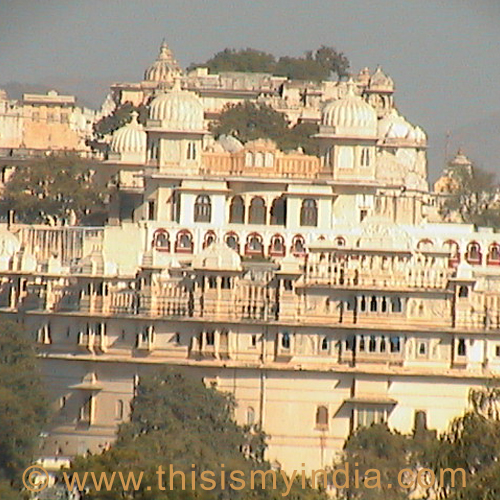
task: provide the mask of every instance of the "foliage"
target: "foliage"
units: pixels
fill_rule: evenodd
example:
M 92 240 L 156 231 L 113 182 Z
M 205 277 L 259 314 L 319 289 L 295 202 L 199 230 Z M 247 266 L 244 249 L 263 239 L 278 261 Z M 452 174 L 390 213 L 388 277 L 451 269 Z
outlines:
M 37 369 L 34 349 L 23 328 L 16 323 L 9 321 L 0 321 L 0 498 L 19 498 L 13 491 L 12 485 L 19 487 L 23 471 L 30 465 L 38 445 L 40 433 L 48 418 L 49 412 L 46 398 L 43 392 L 41 380 Z
M 451 500 L 491 500 L 500 498 L 500 416 L 499 412 L 500 394 L 500 388 L 490 386 L 479 390 L 472 389 L 469 396 L 470 409 L 453 421 L 448 432 L 441 437 L 435 460 L 435 470 L 449 468 L 456 469 L 460 468 L 465 471 L 467 484 L 465 488 L 456 485 L 452 486 L 450 473 L 444 476 L 445 481 L 440 492 L 442 496 Z M 462 476 L 458 473 L 454 480 L 461 485 Z
M 122 486 L 118 479 L 111 491 L 97 491 L 93 487 L 84 498 L 112 500 L 122 498 L 150 500 L 205 498 L 264 498 L 275 499 L 282 498 L 279 490 L 252 490 L 246 489 L 241 492 L 220 488 L 220 474 L 223 466 L 228 478 L 231 471 L 240 470 L 248 477 L 249 471 L 255 469 L 267 470 L 269 466 L 263 459 L 266 437 L 258 427 L 241 427 L 234 422 L 233 415 L 235 404 L 233 398 L 212 388 L 207 388 L 198 380 L 169 369 L 164 368 L 152 376 L 141 379 L 133 402 L 130 422 L 124 424 L 119 428 L 117 441 L 112 448 L 99 455 L 76 458 L 70 470 L 79 472 L 92 471 L 98 476 L 105 471 L 109 473 L 120 471 L 126 476 L 132 471 L 138 479 L 140 471 L 144 472 L 140 490 L 124 495 Z M 205 491 L 198 487 L 194 492 L 191 488 L 192 463 L 197 474 L 197 484 L 200 485 L 200 472 L 209 470 L 216 472 L 217 486 L 213 491 Z M 304 490 L 296 483 L 291 489 L 296 499 L 324 498 L 310 488 Z M 186 475 L 186 488 L 183 492 L 180 475 L 173 478 L 174 489 L 170 492 L 170 463 L 175 471 L 183 471 Z M 160 464 L 165 472 L 163 476 L 164 491 L 159 488 L 157 470 Z M 278 486 L 283 485 L 283 480 L 279 478 Z
M 315 51 L 309 51 L 302 57 L 281 56 L 278 60 L 272 54 L 249 48 L 238 50 L 227 48 L 217 53 L 204 63 L 191 65 L 190 70 L 200 66 L 208 68 L 213 74 L 225 71 L 254 72 L 271 73 L 280 76 L 285 76 L 291 79 L 315 81 L 327 80 L 333 72 L 340 78 L 347 76 L 350 64 L 346 56 L 332 47 L 322 46 Z
M 93 170 L 97 166 L 92 161 L 83 159 L 75 155 L 57 156 L 51 155 L 44 158 L 31 160 L 17 167 L 7 185 L 3 194 L 3 204 L 5 210 L 11 210 L 15 212 L 17 220 L 24 223 L 53 223 L 74 219 L 73 223 L 92 224 L 102 223 L 105 217 L 104 202 L 104 193 L 93 181 Z
M 443 208 L 443 215 L 448 215 L 454 212 L 459 214 L 464 222 L 475 224 L 479 226 L 487 226 L 500 227 L 500 206 L 497 193 L 498 185 L 495 178 L 495 174 L 474 166 L 465 166 L 461 167 L 455 166 L 449 174 L 455 183 L 456 188 L 446 201 Z
M 349 470 L 349 487 L 342 491 L 347 498 L 352 499 L 375 500 L 402 500 L 408 498 L 408 492 L 414 492 L 415 488 L 406 489 L 399 486 L 398 475 L 402 469 L 408 468 L 416 473 L 421 467 L 428 467 L 429 461 L 433 454 L 429 453 L 436 445 L 434 434 L 423 429 L 416 431 L 411 435 L 403 435 L 397 432 L 390 430 L 386 424 L 376 424 L 366 428 L 361 428 L 354 432 L 347 441 L 344 450 L 343 464 L 348 464 Z M 356 470 L 359 475 L 359 487 L 356 486 L 355 476 Z M 381 474 L 377 483 L 375 470 Z M 401 477 L 403 481 L 410 482 L 411 478 L 405 479 Z M 342 476 L 338 480 L 342 484 Z
M 138 122 L 144 125 L 146 123 L 148 111 L 146 106 L 142 105 L 138 106 L 133 106 L 129 101 L 119 106 L 109 115 L 102 118 L 94 124 L 94 135 L 99 139 L 101 139 L 127 124 L 131 119 L 131 115 L 134 111 L 138 113 Z
M 226 107 L 217 121 L 212 123 L 210 127 L 211 132 L 217 137 L 224 134 L 234 136 L 244 143 L 255 139 L 264 138 L 274 140 L 278 147 L 283 150 L 295 149 L 302 147 L 306 154 L 316 154 L 316 146 L 311 136 L 318 132 L 317 125 L 310 123 L 299 123 L 290 129 L 285 115 L 264 104 L 257 104 L 246 101 L 236 105 Z

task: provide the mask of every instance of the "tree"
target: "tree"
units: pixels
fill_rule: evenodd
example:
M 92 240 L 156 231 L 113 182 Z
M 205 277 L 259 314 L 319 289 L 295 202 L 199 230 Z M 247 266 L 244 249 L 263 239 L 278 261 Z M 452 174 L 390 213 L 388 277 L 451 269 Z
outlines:
M 168 368 L 164 368 L 152 376 L 142 378 L 133 401 L 130 421 L 119 428 L 117 440 L 114 446 L 102 454 L 77 458 L 72 465 L 71 472 L 93 471 L 99 477 L 101 472 L 107 472 L 109 478 L 113 472 L 121 471 L 126 478 L 131 471 L 137 477 L 143 472 L 140 490 L 123 493 L 123 486 L 117 479 L 110 491 L 98 491 L 87 482 L 90 488 L 84 499 L 102 499 L 113 500 L 121 498 L 152 500 L 207 498 L 213 499 L 228 498 L 264 498 L 275 499 L 282 498 L 279 490 L 260 490 L 257 483 L 255 491 L 246 487 L 241 493 L 221 486 L 220 476 L 223 469 L 228 480 L 232 471 L 242 471 L 245 478 L 249 478 L 249 472 L 254 469 L 269 470 L 269 465 L 264 460 L 265 436 L 257 426 L 240 427 L 233 419 L 235 403 L 232 397 L 213 388 L 206 388 L 200 380 L 182 374 Z M 202 471 L 214 471 L 217 487 L 210 492 L 199 488 Z M 314 496 L 323 500 L 324 496 L 310 489 L 302 491 L 298 483 L 294 483 L 292 490 L 294 497 L 305 500 Z M 157 469 L 161 464 L 165 473 L 162 478 L 165 490 L 160 489 Z M 170 463 L 175 471 L 182 471 L 185 475 L 184 489 L 181 474 L 171 477 Z M 197 487 L 194 492 L 191 488 L 191 473 L 194 469 Z M 277 487 L 285 486 L 278 473 Z M 170 479 L 172 479 L 174 488 L 170 491 Z
M 447 469 L 461 469 L 465 471 L 466 487 L 462 488 L 462 477 L 460 473 L 455 474 L 455 484 L 451 483 L 453 475 L 449 474 L 443 475 L 444 481 L 440 490 L 441 496 L 453 500 L 492 500 L 500 498 L 500 388 L 490 385 L 481 389 L 471 389 L 469 396 L 470 408 L 460 417 L 453 420 L 449 430 L 441 437 L 434 461 L 434 467 L 436 471 Z
M 138 122 L 145 125 L 147 119 L 148 113 L 147 107 L 143 105 L 137 106 L 132 105 L 130 102 L 126 102 L 117 107 L 111 114 L 102 118 L 94 124 L 94 134 L 99 140 L 111 134 L 118 129 L 129 123 L 131 119 L 131 115 L 134 111 L 138 113 Z
M 498 185 L 495 174 L 484 170 L 478 167 L 470 165 L 459 166 L 455 165 L 448 173 L 450 179 L 453 187 L 452 192 L 448 194 L 446 199 L 442 208 L 442 214 L 446 217 L 454 213 L 458 213 L 463 221 L 467 223 L 471 223 L 480 226 L 487 226 L 500 227 L 500 204 L 498 198 Z
M 322 46 L 315 51 L 309 51 L 302 57 L 283 56 L 277 59 L 271 54 L 250 48 L 239 50 L 227 48 L 217 53 L 203 64 L 192 64 L 187 70 L 191 70 L 201 66 L 209 69 L 211 73 L 217 73 L 225 71 L 254 72 L 270 73 L 279 76 L 285 76 L 291 79 L 314 81 L 326 80 L 334 73 L 340 78 L 346 77 L 350 64 L 346 56 L 332 47 Z
M 7 185 L 3 194 L 3 200 L 4 210 L 14 211 L 17 220 L 26 223 L 47 223 L 66 222 L 100 224 L 105 220 L 104 191 L 93 182 L 93 172 L 97 166 L 94 162 L 70 154 L 63 156 L 50 155 L 44 158 L 31 160 L 17 167 Z
M 317 125 L 305 123 L 298 124 L 290 129 L 285 115 L 264 104 L 257 104 L 247 101 L 236 105 L 226 107 L 217 120 L 211 124 L 210 130 L 217 137 L 221 135 L 233 135 L 244 143 L 256 139 L 262 138 L 274 140 L 278 147 L 283 150 L 302 148 L 306 154 L 316 154 L 316 145 L 311 136 L 318 131 Z
M 13 491 L 20 489 L 22 473 L 32 462 L 40 440 L 40 434 L 49 416 L 48 404 L 43 389 L 40 375 L 37 368 L 35 350 L 24 329 L 16 323 L 3 320 L 0 323 L 0 498 L 20 498 Z
M 218 52 L 204 63 L 200 64 L 193 64 L 187 69 L 190 70 L 200 66 L 207 67 L 211 73 L 216 73 L 228 71 L 249 72 L 261 72 L 268 73 L 273 72 L 276 63 L 273 55 L 265 52 L 250 48 L 238 50 L 227 48 L 222 51 Z
M 351 435 L 345 445 L 342 465 L 348 464 L 349 478 L 348 487 L 343 490 L 344 498 L 370 500 L 400 500 L 407 499 L 409 494 L 414 494 L 419 489 L 417 484 L 407 489 L 400 486 L 400 480 L 406 484 L 414 483 L 414 476 L 409 477 L 399 476 L 401 470 L 408 468 L 415 474 L 421 469 L 430 467 L 430 459 L 435 456 L 432 452 L 437 445 L 434 432 L 423 429 L 415 429 L 412 435 L 404 435 L 392 430 L 385 424 L 375 424 L 370 427 L 360 428 Z M 359 485 L 356 485 L 356 474 L 359 478 Z M 337 482 L 342 484 L 342 475 Z

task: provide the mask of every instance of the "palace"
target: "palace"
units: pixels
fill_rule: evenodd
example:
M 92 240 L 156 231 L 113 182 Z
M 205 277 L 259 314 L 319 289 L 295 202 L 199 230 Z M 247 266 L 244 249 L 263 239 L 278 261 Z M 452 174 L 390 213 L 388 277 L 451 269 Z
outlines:
M 362 71 L 354 81 L 313 84 L 280 81 L 264 75 L 233 76 L 200 74 L 184 77 L 165 43 L 158 59 L 147 71 L 143 84 L 115 84 L 113 91 L 121 100 L 146 103 L 150 114 L 144 127 L 135 116 L 112 136 L 109 152 L 98 173 L 111 184 L 110 219 L 106 227 L 4 226 L 0 233 L 0 311 L 5 315 L 23 321 L 34 335 L 56 415 L 41 453 L 44 458 L 61 459 L 89 451 L 98 452 L 111 444 L 118 425 L 128 418 L 129 405 L 140 377 L 166 364 L 194 373 L 221 390 L 233 393 L 237 401 L 236 418 L 242 424 L 260 424 L 270 437 L 267 459 L 287 470 L 331 466 L 352 429 L 384 421 L 404 433 L 420 426 L 442 430 L 466 407 L 469 387 L 482 385 L 500 373 L 500 236 L 491 229 L 441 221 L 438 209 L 439 197 L 428 189 L 426 165 L 426 134 L 395 110 L 393 81 L 381 71 Z M 232 137 L 211 138 L 206 123 L 231 99 L 268 99 L 297 118 L 318 120 L 318 157 L 300 151 L 279 151 L 273 142 L 261 139 L 243 144 Z

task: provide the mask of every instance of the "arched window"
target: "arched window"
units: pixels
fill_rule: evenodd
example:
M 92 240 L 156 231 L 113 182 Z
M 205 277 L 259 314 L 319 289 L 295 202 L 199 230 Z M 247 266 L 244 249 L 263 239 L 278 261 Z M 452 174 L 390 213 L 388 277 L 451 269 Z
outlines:
M 317 204 L 315 200 L 311 199 L 303 199 L 300 215 L 300 226 L 309 226 L 316 227 L 318 223 L 318 215 Z
M 290 349 L 291 343 L 290 337 L 289 333 L 286 332 L 282 334 L 281 339 L 281 347 L 286 350 Z
M 245 166 L 253 166 L 254 163 L 253 154 L 252 152 L 246 152 L 245 157 Z
M 285 225 L 286 219 L 286 202 L 284 198 L 280 197 L 281 198 L 276 198 L 273 202 L 271 206 L 271 225 Z
M 457 355 L 460 356 L 466 356 L 466 343 L 464 338 L 459 338 L 457 344 Z
M 470 242 L 467 247 L 466 256 L 466 258 L 467 262 L 473 264 L 477 264 L 481 263 L 482 258 L 482 254 L 480 249 L 480 245 L 476 242 Z
M 391 299 L 391 312 L 396 313 L 401 313 L 402 311 L 402 302 L 400 298 L 398 297 L 394 297 L 392 298 Z
M 274 155 L 271 153 L 267 152 L 266 154 L 265 152 L 265 167 L 273 167 L 274 165 Z
M 177 233 L 175 251 L 179 253 L 193 253 L 193 241 L 192 236 L 190 232 L 186 230 L 182 230 Z
M 204 239 L 203 248 L 206 248 L 216 241 L 216 236 L 214 232 L 212 231 L 208 231 L 205 235 Z
M 328 337 L 323 337 L 321 341 L 321 351 L 326 352 L 324 351 L 328 351 L 329 347 Z
M 226 245 L 230 248 L 234 250 L 239 253 L 240 250 L 239 245 L 239 240 L 238 236 L 234 233 L 227 233 L 225 239 Z
M 198 195 L 195 201 L 194 212 L 194 222 L 211 222 L 211 201 L 209 196 L 205 195 Z
M 304 255 L 306 252 L 305 241 L 302 235 L 297 235 L 293 237 L 292 243 L 291 250 L 294 255 Z
M 261 152 L 256 152 L 255 155 L 255 167 L 263 167 L 264 165 L 264 154 Z
M 229 214 L 229 223 L 233 223 L 242 224 L 245 222 L 245 208 L 243 198 L 240 196 L 236 196 L 231 199 Z
M 170 242 L 168 233 L 164 230 L 160 229 L 156 231 L 155 232 L 153 236 L 153 247 L 157 249 L 157 250 L 166 251 L 166 252 L 170 251 Z
M 449 266 L 451 267 L 455 267 L 459 264 L 460 260 L 460 252 L 458 243 L 453 240 L 446 240 L 443 245 L 446 250 L 450 252 L 449 262 Z
M 316 426 L 319 428 L 327 428 L 328 426 L 329 421 L 328 410 L 326 406 L 318 406 L 316 412 Z
M 433 248 L 433 244 L 432 240 L 428 239 L 422 239 L 424 240 L 420 240 L 417 245 L 417 249 L 421 251 L 427 251 L 432 249 Z
M 251 255 L 263 255 L 263 247 L 262 236 L 256 233 L 252 233 L 247 237 L 247 241 L 245 249 L 245 253 Z
M 248 407 L 247 409 L 247 413 L 246 417 L 247 425 L 251 426 L 252 425 L 255 423 L 255 411 L 253 407 Z
M 266 223 L 266 207 L 264 199 L 260 197 L 256 197 L 252 199 L 249 212 L 249 224 L 258 224 L 262 225 Z
M 467 298 L 469 293 L 469 290 L 467 286 L 460 286 L 459 289 L 459 295 L 458 293 L 459 298 Z
M 269 247 L 269 254 L 272 256 L 284 256 L 285 254 L 285 246 L 284 239 L 281 235 L 277 234 L 272 237 L 271 240 Z
M 487 260 L 487 264 L 492 265 L 500 265 L 500 246 L 496 243 L 492 243 L 494 244 L 491 244 L 488 251 Z

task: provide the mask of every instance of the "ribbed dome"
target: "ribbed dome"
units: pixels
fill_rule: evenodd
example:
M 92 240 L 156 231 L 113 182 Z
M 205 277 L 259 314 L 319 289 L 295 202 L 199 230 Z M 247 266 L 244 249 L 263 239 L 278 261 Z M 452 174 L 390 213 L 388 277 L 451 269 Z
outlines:
M 394 83 L 392 79 L 384 73 L 379 65 L 374 73 L 370 78 L 369 83 L 370 90 L 375 88 L 383 90 L 393 90 L 394 86 Z
M 375 109 L 354 93 L 354 84 L 351 80 L 348 84 L 347 94 L 344 98 L 328 103 L 324 108 L 322 114 L 322 125 L 326 127 L 334 127 L 336 135 L 363 136 L 375 136 L 377 131 L 377 114 Z
M 401 115 L 393 108 L 386 116 L 379 121 L 378 126 L 378 136 L 384 139 L 399 139 L 417 142 L 426 142 L 426 135 L 420 127 L 414 127 Z
M 146 151 L 147 135 L 142 126 L 137 120 L 138 114 L 136 111 L 131 114 L 132 119 L 129 123 L 114 132 L 110 146 L 113 153 L 142 153 Z
M 170 49 L 164 40 L 163 40 L 158 58 L 145 72 L 145 81 L 166 82 L 172 82 L 175 78 L 181 74 L 181 70 Z
M 204 112 L 202 103 L 195 93 L 187 91 L 181 90 L 179 80 L 176 80 L 174 87 L 170 92 L 160 94 L 151 102 L 149 116 L 151 120 L 161 122 L 159 126 L 165 129 L 179 131 L 187 131 L 194 130 L 199 131 L 204 129 Z

